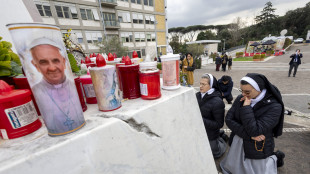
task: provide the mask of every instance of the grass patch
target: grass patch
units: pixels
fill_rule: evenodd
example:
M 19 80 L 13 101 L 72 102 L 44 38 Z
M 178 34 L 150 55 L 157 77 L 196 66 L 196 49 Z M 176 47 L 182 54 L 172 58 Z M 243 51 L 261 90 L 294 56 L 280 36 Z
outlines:
M 253 57 L 240 57 L 238 58 L 234 58 L 233 61 L 253 61 Z

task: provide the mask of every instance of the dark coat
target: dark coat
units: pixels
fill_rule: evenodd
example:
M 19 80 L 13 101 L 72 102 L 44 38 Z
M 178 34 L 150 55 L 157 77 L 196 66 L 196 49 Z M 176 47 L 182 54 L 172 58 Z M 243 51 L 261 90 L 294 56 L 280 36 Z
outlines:
M 215 63 L 215 64 L 220 65 L 218 64 L 222 64 L 222 59 L 218 56 L 217 58 L 216 56 Z
M 227 64 L 228 62 L 228 57 L 224 55 L 222 58 L 222 64 Z M 225 60 L 225 61 L 224 62 L 224 60 Z
M 274 144 L 273 130 L 279 122 L 282 112 L 282 106 L 272 95 L 267 92 L 264 98 L 253 107 L 249 106 L 243 106 L 243 101 L 241 102 L 242 95 L 239 95 L 228 112 L 226 116 L 226 124 L 232 131 L 230 138 L 230 145 L 232 141 L 235 134 L 239 136 L 239 137 L 243 138 L 245 157 L 251 159 L 264 159 L 272 155 L 274 151 L 275 143 Z M 264 135 L 266 137 L 264 146 L 262 151 L 257 151 L 255 147 L 255 141 L 250 138 L 255 137 L 260 135 Z M 262 149 L 263 141 L 259 142 L 256 142 L 256 145 L 258 150 Z
M 204 124 L 208 137 L 209 140 L 213 140 L 218 138 L 220 135 L 220 128 L 222 128 L 224 124 L 225 105 L 221 97 L 221 93 L 218 91 L 214 91 L 211 95 L 205 94 L 203 98 L 201 100 L 201 94 L 200 92 L 196 93 L 196 95 L 200 109 Z
M 228 66 L 232 66 L 232 58 L 228 58 Z
M 300 53 L 297 57 L 297 63 L 300 64 L 301 64 L 301 58 L 304 56 Z M 291 60 L 289 63 L 290 66 L 294 61 L 295 57 L 295 55 L 297 54 L 293 54 L 290 56 Z
M 228 84 L 225 85 L 222 81 L 222 79 L 219 79 L 218 82 L 219 86 L 221 90 L 224 95 L 223 97 L 225 98 L 229 96 L 231 94 L 233 86 L 233 82 L 231 78 L 231 76 L 228 83 Z

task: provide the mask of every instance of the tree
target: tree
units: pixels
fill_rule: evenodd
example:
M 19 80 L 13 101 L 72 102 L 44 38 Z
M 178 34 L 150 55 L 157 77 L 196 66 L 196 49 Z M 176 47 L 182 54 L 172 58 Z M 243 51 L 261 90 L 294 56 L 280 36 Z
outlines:
M 209 30 L 208 30 L 204 32 L 200 32 L 197 37 L 196 41 L 201 40 L 212 40 L 216 38 L 215 34 L 213 33 Z
M 255 17 L 255 21 L 259 24 L 259 23 L 266 24 L 270 23 L 270 22 L 278 17 L 278 16 L 274 14 L 274 13 L 276 9 L 274 8 L 272 8 L 272 4 L 269 0 L 265 5 L 265 6 L 261 12 L 261 15 L 259 15 Z
M 232 24 L 230 24 L 229 28 L 228 32 L 229 31 L 231 38 L 231 42 L 232 46 L 236 46 L 240 44 L 242 32 L 241 27 L 242 29 L 245 25 L 245 22 L 239 17 L 237 17 Z
M 112 53 L 116 53 L 119 57 L 124 56 L 128 54 L 128 47 L 124 47 L 120 41 L 119 37 L 113 36 L 115 37 L 113 37 L 109 39 L 102 39 L 104 40 L 96 45 L 100 47 L 100 52 L 107 53 L 105 54 Z
M 194 59 L 195 58 L 196 58 L 204 53 L 204 46 L 200 44 L 191 44 L 187 46 L 187 52 L 192 53 Z
M 257 22 L 258 26 L 262 26 L 261 29 L 261 30 L 264 34 L 275 33 L 275 29 L 274 26 L 275 26 L 274 22 L 278 17 L 278 16 L 274 14 L 275 10 L 277 9 L 273 8 L 272 7 L 272 3 L 270 1 L 266 3 L 265 6 L 261 12 L 261 15 L 259 15 L 255 17 L 255 21 Z
M 169 42 L 169 44 L 172 48 L 174 53 L 178 53 L 182 51 L 180 51 L 181 47 L 181 42 L 180 44 L 178 36 L 173 36 L 171 42 Z

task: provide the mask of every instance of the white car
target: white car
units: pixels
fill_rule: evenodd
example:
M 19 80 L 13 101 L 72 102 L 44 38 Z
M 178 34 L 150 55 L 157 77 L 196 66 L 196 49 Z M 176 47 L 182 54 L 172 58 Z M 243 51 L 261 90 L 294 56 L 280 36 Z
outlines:
M 294 40 L 294 43 L 303 43 L 304 39 L 302 38 L 296 38 L 298 39 Z

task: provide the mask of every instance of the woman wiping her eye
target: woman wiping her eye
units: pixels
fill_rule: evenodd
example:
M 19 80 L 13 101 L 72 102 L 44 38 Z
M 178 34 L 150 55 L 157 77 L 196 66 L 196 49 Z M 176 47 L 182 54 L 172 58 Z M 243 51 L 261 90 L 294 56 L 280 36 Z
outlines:
M 231 147 L 226 157 L 221 161 L 220 165 L 224 174 L 273 174 L 277 173 L 277 167 L 283 166 L 284 153 L 280 151 L 274 152 L 275 143 L 273 138 L 282 135 L 284 116 L 284 103 L 283 105 L 281 94 L 276 86 L 272 85 L 264 75 L 253 73 L 249 73 L 241 79 L 240 86 L 242 94 L 237 97 L 227 114 L 225 120 L 227 125 L 232 131 L 229 142 Z

